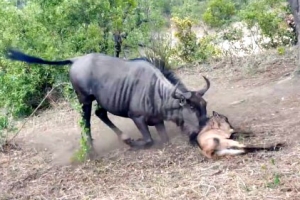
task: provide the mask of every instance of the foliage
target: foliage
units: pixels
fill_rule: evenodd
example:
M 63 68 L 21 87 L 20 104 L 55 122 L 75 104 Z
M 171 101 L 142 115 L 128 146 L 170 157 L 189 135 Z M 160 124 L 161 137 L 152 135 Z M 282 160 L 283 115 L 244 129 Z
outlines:
M 21 8 L 17 8 L 14 3 L 4 0 L 0 0 L 0 14 L 4 20 L 0 20 L 0 34 L 3 36 L 0 41 L 0 52 L 2 56 L 0 59 L 0 106 L 5 108 L 16 117 L 27 116 L 38 105 L 40 101 L 51 87 L 55 84 L 68 81 L 68 66 L 61 67 L 34 65 L 30 65 L 20 62 L 13 62 L 3 57 L 3 53 L 7 47 L 15 47 L 29 54 L 38 56 L 48 60 L 53 60 L 64 59 L 92 52 L 100 52 L 112 55 L 114 51 L 114 44 L 112 33 L 116 31 L 125 32 L 129 34 L 125 43 L 135 48 L 139 42 L 148 42 L 151 26 L 155 25 L 157 30 L 164 23 L 155 12 L 146 12 L 146 10 L 152 10 L 154 3 L 147 3 L 135 0 L 115 1 L 106 0 L 102 1 L 90 0 L 92 1 L 77 1 L 73 0 L 69 1 L 65 0 L 61 1 L 53 0 L 46 1 L 42 0 L 35 0 L 29 1 Z M 67 91 L 73 93 L 68 86 Z M 143 23 L 148 21 L 152 23 Z
M 216 56 L 220 54 L 220 50 L 215 47 L 212 43 L 213 41 L 213 37 L 211 36 L 204 37 L 202 38 L 198 41 L 196 35 L 192 30 L 192 22 L 188 19 L 184 19 L 182 20 L 176 17 L 172 19 L 175 24 L 177 31 L 175 35 L 179 40 L 179 44 L 177 47 L 177 51 L 178 55 L 183 61 L 187 62 L 191 62 L 197 60 L 204 61 L 211 57 L 212 57 Z
M 284 0 L 254 0 L 256 1 L 251 1 L 245 9 L 240 11 L 239 15 L 241 19 L 247 23 L 249 29 L 256 25 L 260 28 L 262 33 L 264 37 L 270 38 L 270 47 L 276 47 L 282 45 L 287 45 L 292 43 L 295 38 L 293 38 L 293 33 L 289 29 L 282 15 L 286 9 L 286 5 L 283 5 Z
M 1 147 L 5 142 L 5 134 L 4 130 L 8 128 L 8 124 L 9 124 L 7 116 L 0 116 L 0 149 Z
M 179 57 L 183 59 L 184 61 L 191 62 L 195 57 L 195 56 L 197 49 L 197 39 L 196 35 L 192 30 L 192 22 L 188 19 L 186 18 L 182 20 L 177 17 L 175 17 L 171 19 L 174 23 L 177 29 L 175 36 L 179 39 L 180 43 L 178 46 L 178 53 Z
M 233 1 L 231 0 L 210 0 L 208 3 L 206 11 L 203 13 L 202 17 L 204 22 L 208 24 L 209 26 L 214 27 L 219 27 L 229 22 L 230 22 L 231 17 L 236 13 L 235 5 Z
M 224 32 L 222 34 L 222 39 L 224 40 L 233 41 L 237 41 L 241 39 L 242 39 L 243 35 L 243 34 L 242 30 L 238 28 L 234 28 L 230 27 L 229 29 L 224 30 Z
M 91 152 L 91 149 L 92 151 L 90 144 L 89 146 L 87 137 L 86 132 L 90 131 L 88 130 L 84 127 L 84 120 L 81 118 L 79 121 L 79 125 L 81 129 L 80 147 L 81 148 L 77 150 L 73 156 L 72 155 L 71 161 L 76 162 L 82 162 L 87 159 L 89 154 L 94 152 Z M 72 105 L 77 112 L 79 112 L 82 116 L 83 114 L 83 110 L 82 112 L 81 105 L 77 102 L 73 102 Z
M 151 41 L 148 46 L 145 50 L 144 53 L 146 55 L 142 55 L 151 59 L 155 59 L 157 58 L 161 60 L 165 63 L 165 67 L 167 68 L 171 68 L 171 67 L 174 63 L 172 59 L 172 57 L 175 53 L 174 50 L 171 45 L 172 39 L 169 34 L 156 34 L 152 39 L 151 37 Z
M 215 37 L 213 36 L 205 36 L 200 39 L 198 43 L 198 47 L 199 47 L 196 54 L 196 58 L 201 61 L 205 61 L 209 59 L 210 58 L 216 58 L 220 56 L 222 52 L 219 48 L 218 48 L 212 43 L 215 41 Z
M 188 18 L 196 24 L 200 22 L 202 13 L 204 13 L 206 7 L 207 1 L 190 0 L 186 0 L 180 1 L 173 0 L 170 6 L 171 6 L 171 13 L 172 17 L 177 17 L 182 19 L 187 18 Z
M 0 116 L 0 151 L 2 147 L 7 142 L 8 134 L 16 130 L 16 128 L 14 122 L 11 117 L 10 118 L 8 114 L 3 114 L 5 115 Z

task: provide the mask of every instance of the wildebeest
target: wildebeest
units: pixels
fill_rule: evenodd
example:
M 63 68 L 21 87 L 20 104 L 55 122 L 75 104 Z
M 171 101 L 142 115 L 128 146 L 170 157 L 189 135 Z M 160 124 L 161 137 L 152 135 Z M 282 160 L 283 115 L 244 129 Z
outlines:
M 207 123 L 200 132 L 197 137 L 196 140 L 201 152 L 205 157 L 210 158 L 215 158 L 219 156 L 232 155 L 236 155 L 245 154 L 250 152 L 254 152 L 263 150 L 268 151 L 277 151 L 284 145 L 281 143 L 275 145 L 271 145 L 267 147 L 261 147 L 247 146 L 236 141 L 230 138 L 235 131 L 232 126 L 229 122 L 227 117 L 214 111 L 213 110 L 213 115 L 208 119 Z
M 28 55 L 16 50 L 9 49 L 6 56 L 10 59 L 30 63 L 54 65 L 64 65 L 71 64 L 69 75 L 71 83 L 82 106 L 84 125 L 89 144 L 92 146 L 92 138 L 90 128 L 90 120 L 92 107 L 92 103 L 95 99 L 99 106 L 94 113 L 121 138 L 123 142 L 132 147 L 139 148 L 146 148 L 154 143 L 149 131 L 148 126 L 155 126 L 164 143 L 169 140 L 165 128 L 164 121 L 171 121 L 175 123 L 180 127 L 182 131 L 189 135 L 199 133 L 201 121 L 206 120 L 206 102 L 202 96 L 206 93 L 210 86 L 209 80 L 203 76 L 206 83 L 205 87 L 197 91 L 189 91 L 183 92 L 177 90 L 178 82 L 175 86 L 170 83 L 159 70 L 146 61 L 142 60 L 129 61 L 98 53 L 92 53 L 77 57 L 59 61 L 50 61 L 40 58 Z M 132 119 L 143 137 L 142 139 L 134 140 L 117 128 L 108 118 L 107 111 L 118 116 Z

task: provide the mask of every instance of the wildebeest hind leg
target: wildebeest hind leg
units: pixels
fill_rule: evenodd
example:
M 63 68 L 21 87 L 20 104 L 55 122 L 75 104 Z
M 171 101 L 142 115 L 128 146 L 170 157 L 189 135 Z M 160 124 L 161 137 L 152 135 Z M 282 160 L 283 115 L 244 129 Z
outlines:
M 108 117 L 107 112 L 106 110 L 98 106 L 95 112 L 96 116 L 98 116 L 103 123 L 104 123 L 116 133 L 118 137 L 119 138 L 124 141 L 127 141 L 131 140 L 131 139 L 128 135 L 124 133 L 118 128 L 114 125 Z M 126 143 L 128 142 L 124 142 Z
M 155 127 L 157 131 L 161 138 L 162 143 L 167 143 L 169 140 L 169 138 L 166 131 L 164 124 L 164 122 L 158 124 L 156 124 Z
M 143 139 L 139 139 L 135 141 L 132 141 L 130 145 L 133 147 L 138 148 L 147 148 L 153 145 L 153 140 L 149 131 L 148 125 L 146 123 L 144 117 L 140 116 L 142 117 L 135 117 L 131 118 L 143 136 Z
M 87 137 L 87 141 L 89 146 L 90 146 L 91 150 L 89 153 L 89 155 L 92 159 L 95 155 L 94 155 L 93 140 L 91 134 L 91 126 L 90 122 L 91 116 L 92 105 L 91 103 L 89 104 L 84 104 L 82 105 L 82 109 L 83 113 L 82 114 L 82 118 L 84 122 L 84 133 Z M 83 135 L 82 136 L 83 138 Z

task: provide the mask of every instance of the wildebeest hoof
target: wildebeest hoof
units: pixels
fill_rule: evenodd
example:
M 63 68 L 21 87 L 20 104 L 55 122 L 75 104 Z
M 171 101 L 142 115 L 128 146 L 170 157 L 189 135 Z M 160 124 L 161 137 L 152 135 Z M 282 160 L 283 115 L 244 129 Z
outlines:
M 130 138 L 123 140 L 124 143 L 130 146 L 131 146 L 131 144 L 133 140 Z
M 97 158 L 97 154 L 94 148 L 92 148 L 88 153 L 88 158 L 91 160 L 95 160 Z
M 170 140 L 168 139 L 162 139 L 161 142 L 162 144 L 166 144 L 166 145 L 170 144 Z
M 129 144 L 130 148 L 131 147 L 130 151 L 131 150 L 146 149 L 152 146 L 153 145 L 153 141 L 151 139 L 150 141 L 146 141 L 141 138 L 140 138 L 136 140 L 131 140 Z

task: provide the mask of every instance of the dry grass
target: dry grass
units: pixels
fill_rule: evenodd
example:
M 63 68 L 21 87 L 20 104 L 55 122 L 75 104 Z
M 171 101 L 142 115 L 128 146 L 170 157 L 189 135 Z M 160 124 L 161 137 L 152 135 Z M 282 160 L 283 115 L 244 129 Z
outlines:
M 212 87 L 206 97 L 209 103 L 209 110 L 213 109 L 228 116 L 234 125 L 250 128 L 255 133 L 254 137 L 243 140 L 247 144 L 266 144 L 284 141 L 289 145 L 280 152 L 262 152 L 235 157 L 224 158 L 217 160 L 209 160 L 202 157 L 197 149 L 188 145 L 186 136 L 176 133 L 177 129 L 168 123 L 169 136 L 173 136 L 171 143 L 163 148 L 155 148 L 139 151 L 129 151 L 117 142 L 114 133 L 106 127 L 93 115 L 92 120 L 92 132 L 99 146 L 98 151 L 102 153 L 98 160 L 88 162 L 81 164 L 69 164 L 69 158 L 78 146 L 79 136 L 79 129 L 77 122 L 79 115 L 70 109 L 67 104 L 62 104 L 54 110 L 49 110 L 30 120 L 18 138 L 19 148 L 0 154 L 0 199 L 116 199 L 120 200 L 131 199 L 157 200 L 162 199 L 246 199 L 299 199 L 300 189 L 300 149 L 299 145 L 300 115 L 300 86 L 299 81 L 295 82 L 289 81 L 277 84 L 279 78 L 285 73 L 291 72 L 294 67 L 292 58 L 278 58 L 278 62 L 269 62 L 269 67 L 258 65 L 262 70 L 241 80 L 246 75 L 235 65 L 226 75 L 224 71 L 230 67 L 217 68 L 212 72 L 207 70 L 203 73 L 203 67 L 194 68 L 192 73 L 184 69 L 180 71 L 184 82 L 191 88 L 199 88 L 199 72 L 206 75 L 212 80 Z M 139 137 L 133 123 L 121 118 L 111 117 L 114 123 L 123 130 Z M 58 160 L 66 162 L 54 162 Z

